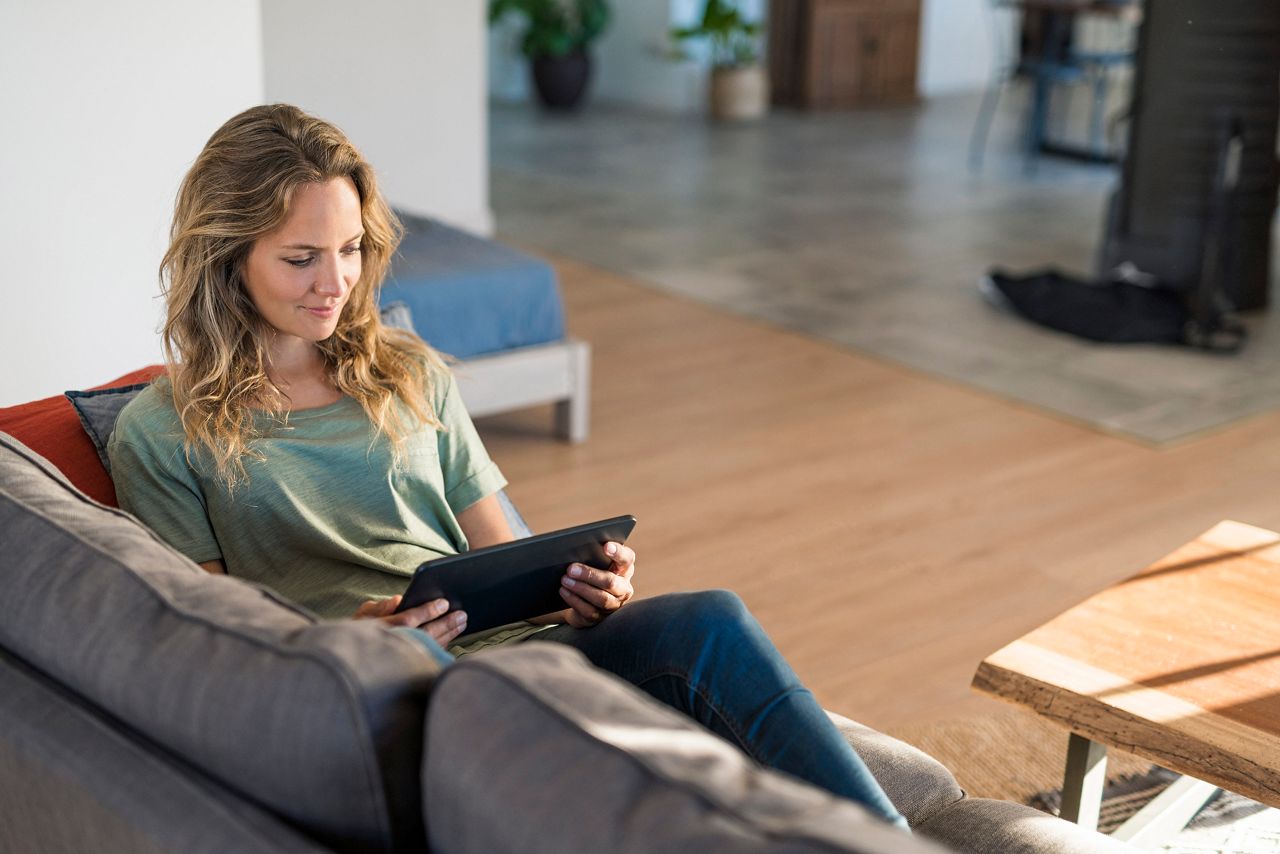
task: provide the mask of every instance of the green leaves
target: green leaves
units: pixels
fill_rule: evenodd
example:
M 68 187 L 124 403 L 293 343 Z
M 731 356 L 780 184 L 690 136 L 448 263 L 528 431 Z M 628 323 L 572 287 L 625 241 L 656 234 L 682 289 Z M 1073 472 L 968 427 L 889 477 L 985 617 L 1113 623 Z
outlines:
M 711 56 L 713 64 L 718 67 L 754 64 L 759 58 L 762 28 L 758 22 L 746 21 L 732 0 L 707 0 L 700 23 L 691 27 L 672 28 L 669 35 L 678 42 L 709 40 L 711 47 Z
M 609 22 L 609 10 L 606 0 L 490 0 L 489 19 L 491 25 L 513 13 L 525 18 L 526 27 L 521 37 L 521 52 L 531 58 L 542 56 L 561 56 L 582 51 L 603 32 Z

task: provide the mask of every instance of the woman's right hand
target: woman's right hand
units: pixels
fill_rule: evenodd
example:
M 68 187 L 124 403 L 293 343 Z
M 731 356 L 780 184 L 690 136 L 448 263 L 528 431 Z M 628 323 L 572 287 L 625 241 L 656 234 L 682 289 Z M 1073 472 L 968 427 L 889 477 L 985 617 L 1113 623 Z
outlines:
M 436 599 L 398 613 L 394 613 L 403 598 L 399 595 L 387 598 L 367 601 L 358 608 L 354 619 L 376 618 L 391 626 L 403 626 L 425 629 L 442 648 L 466 630 L 467 617 L 464 611 L 448 611 L 448 600 Z

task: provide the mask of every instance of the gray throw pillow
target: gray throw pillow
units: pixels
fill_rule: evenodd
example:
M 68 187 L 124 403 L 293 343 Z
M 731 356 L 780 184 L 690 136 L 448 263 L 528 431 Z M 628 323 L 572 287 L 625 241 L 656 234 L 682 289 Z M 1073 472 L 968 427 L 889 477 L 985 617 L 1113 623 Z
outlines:
M 121 409 L 150 383 L 141 383 L 114 388 L 82 391 L 72 389 L 64 393 L 76 411 L 82 425 L 94 445 L 100 459 L 109 474 L 111 469 L 106 447 Z M 405 302 L 395 301 L 380 307 L 381 322 L 387 326 L 413 332 L 412 317 L 409 307 Z
M 882 854 L 936 854 L 943 849 L 881 822 L 855 804 L 756 765 L 744 753 L 622 681 L 591 667 L 578 651 L 552 643 L 533 641 L 462 659 L 440 676 L 429 707 L 423 773 L 423 807 L 432 849 L 467 854 L 512 851 L 535 854 L 569 851 L 648 852 L 855 852 Z
M 425 844 L 419 785 L 422 723 L 428 693 L 440 668 L 422 647 L 375 621 L 322 622 L 271 592 L 234 578 L 209 574 L 169 547 L 128 514 L 89 500 L 42 458 L 4 432 L 0 435 L 0 646 L 123 723 L 335 849 L 345 851 L 421 850 Z
M 121 410 L 150 383 L 139 383 L 114 388 L 82 391 L 72 390 L 64 392 L 77 414 L 83 428 L 93 443 L 99 458 L 110 475 L 111 467 L 106 448 L 111 433 Z

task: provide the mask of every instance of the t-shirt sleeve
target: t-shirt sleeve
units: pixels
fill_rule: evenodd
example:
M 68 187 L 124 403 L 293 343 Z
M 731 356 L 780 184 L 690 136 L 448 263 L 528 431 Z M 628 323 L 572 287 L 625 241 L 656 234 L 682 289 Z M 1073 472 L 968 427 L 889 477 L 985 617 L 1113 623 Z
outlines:
M 507 485 L 505 477 L 490 458 L 465 408 L 451 372 L 443 372 L 435 376 L 435 391 L 436 413 L 444 428 L 437 436 L 439 456 L 444 482 L 446 502 L 456 515 L 483 498 L 496 493 Z
M 145 435 L 139 427 L 118 423 L 108 446 L 113 482 L 120 507 L 138 518 L 166 542 L 196 563 L 223 558 L 222 552 L 209 521 L 207 507 L 202 490 L 186 463 L 180 441 L 171 449 L 162 449 L 154 436 Z

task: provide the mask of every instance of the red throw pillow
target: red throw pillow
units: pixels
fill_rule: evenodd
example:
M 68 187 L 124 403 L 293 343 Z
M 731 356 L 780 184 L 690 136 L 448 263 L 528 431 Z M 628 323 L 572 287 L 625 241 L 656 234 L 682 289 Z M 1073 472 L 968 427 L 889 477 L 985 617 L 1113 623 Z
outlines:
M 0 431 L 10 434 L 52 463 L 76 486 L 92 498 L 110 506 L 118 506 L 113 484 L 80 420 L 71 404 L 63 394 L 48 398 L 0 409 Z M 151 365 L 124 375 L 94 389 L 103 389 L 146 382 L 164 372 L 162 365 Z

